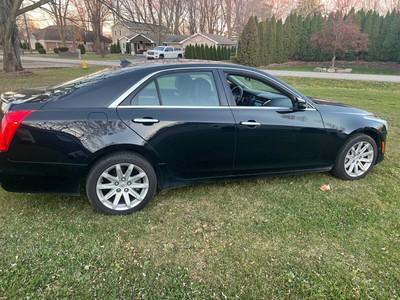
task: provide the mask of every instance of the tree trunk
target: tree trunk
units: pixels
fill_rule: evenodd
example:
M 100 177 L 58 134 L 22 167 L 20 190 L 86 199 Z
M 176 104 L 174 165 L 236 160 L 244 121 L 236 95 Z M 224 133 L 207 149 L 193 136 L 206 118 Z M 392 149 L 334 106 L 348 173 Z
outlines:
M 332 63 L 331 68 L 334 68 L 335 66 L 336 55 L 334 54 L 332 59 Z
M 23 69 L 20 58 L 20 52 L 19 48 L 20 42 L 18 34 L 18 30 L 16 25 L 14 25 L 14 30 L 13 28 L 12 33 L 9 37 L 6 33 L 3 41 L 3 70 L 6 72 L 11 72 L 22 71 Z

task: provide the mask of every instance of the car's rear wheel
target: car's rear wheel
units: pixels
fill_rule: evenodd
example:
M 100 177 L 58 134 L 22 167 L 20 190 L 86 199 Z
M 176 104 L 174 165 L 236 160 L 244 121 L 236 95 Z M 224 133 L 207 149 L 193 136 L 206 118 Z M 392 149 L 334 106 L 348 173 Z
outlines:
M 182 59 L 182 57 L 183 59 L 182 54 L 178 54 L 177 58 L 180 59 Z
M 149 202 L 156 192 L 157 180 L 156 175 L 152 166 L 146 159 L 139 155 L 129 152 L 119 152 L 103 158 L 94 165 L 89 172 L 86 183 L 86 191 L 89 199 L 95 208 L 101 212 L 107 214 L 129 214 L 142 208 Z
M 356 180 L 365 177 L 371 170 L 375 163 L 377 155 L 377 146 L 375 140 L 369 136 L 364 134 L 356 134 L 349 139 L 343 146 L 333 167 L 331 172 L 339 178 L 347 180 Z

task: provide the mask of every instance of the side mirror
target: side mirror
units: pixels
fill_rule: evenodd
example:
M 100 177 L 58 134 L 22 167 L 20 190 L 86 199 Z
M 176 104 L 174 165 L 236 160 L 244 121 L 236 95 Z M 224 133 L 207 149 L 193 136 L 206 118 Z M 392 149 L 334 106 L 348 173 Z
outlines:
M 295 108 L 302 110 L 306 109 L 308 106 L 307 101 L 301 98 L 296 98 L 296 105 L 297 107 Z

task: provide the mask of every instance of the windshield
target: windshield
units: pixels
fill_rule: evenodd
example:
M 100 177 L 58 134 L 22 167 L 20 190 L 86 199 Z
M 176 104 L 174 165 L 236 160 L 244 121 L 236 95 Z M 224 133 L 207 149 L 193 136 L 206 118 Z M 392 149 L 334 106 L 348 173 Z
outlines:
M 165 48 L 161 46 L 157 46 L 159 47 L 154 48 L 154 50 L 161 51 L 165 50 L 163 49 Z

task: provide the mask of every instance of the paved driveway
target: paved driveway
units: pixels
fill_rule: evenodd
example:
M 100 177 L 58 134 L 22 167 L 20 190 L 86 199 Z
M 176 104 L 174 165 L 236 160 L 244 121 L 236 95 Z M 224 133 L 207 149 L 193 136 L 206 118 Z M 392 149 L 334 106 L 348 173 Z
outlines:
M 331 73 L 311 72 L 297 71 L 293 71 L 273 70 L 263 69 L 268 73 L 275 76 L 290 76 L 297 77 L 320 78 L 334 79 L 355 80 L 371 81 L 390 82 L 400 82 L 400 76 L 392 75 L 383 75 L 361 74 L 357 74 Z

